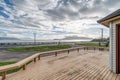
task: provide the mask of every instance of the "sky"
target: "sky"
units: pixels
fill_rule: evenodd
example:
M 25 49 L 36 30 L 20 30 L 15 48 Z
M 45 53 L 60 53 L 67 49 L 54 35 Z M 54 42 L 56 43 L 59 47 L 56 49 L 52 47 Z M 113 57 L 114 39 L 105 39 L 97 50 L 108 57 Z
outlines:
M 34 33 L 36 33 L 37 39 L 58 39 L 63 38 L 66 36 L 76 36 L 94 38 L 98 38 L 100 37 L 101 29 L 102 27 L 104 31 L 104 37 L 108 37 L 109 35 L 109 29 L 106 27 L 97 23 L 96 21 L 100 19 L 118 9 L 119 9 L 120 1 L 118 0 L 0 0 L 0 37 L 12 37 L 22 39 L 33 39 Z

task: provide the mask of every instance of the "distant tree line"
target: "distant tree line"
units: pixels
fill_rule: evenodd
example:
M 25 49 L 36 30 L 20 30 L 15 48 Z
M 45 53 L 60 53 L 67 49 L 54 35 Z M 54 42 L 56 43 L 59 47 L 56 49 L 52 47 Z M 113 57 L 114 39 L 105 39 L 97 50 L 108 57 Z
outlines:
M 109 36 L 108 38 L 98 39 L 94 39 L 90 41 L 93 42 L 98 42 L 100 46 L 102 43 L 106 44 L 106 47 L 110 46 L 109 45 Z

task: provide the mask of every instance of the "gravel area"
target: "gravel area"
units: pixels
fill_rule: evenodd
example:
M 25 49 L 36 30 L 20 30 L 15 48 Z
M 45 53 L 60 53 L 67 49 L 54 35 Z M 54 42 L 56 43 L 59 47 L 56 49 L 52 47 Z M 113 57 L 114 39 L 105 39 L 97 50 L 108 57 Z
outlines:
M 0 49 L 0 62 L 9 61 L 18 61 L 23 59 L 36 53 L 32 52 L 11 52 L 7 51 L 4 49 Z

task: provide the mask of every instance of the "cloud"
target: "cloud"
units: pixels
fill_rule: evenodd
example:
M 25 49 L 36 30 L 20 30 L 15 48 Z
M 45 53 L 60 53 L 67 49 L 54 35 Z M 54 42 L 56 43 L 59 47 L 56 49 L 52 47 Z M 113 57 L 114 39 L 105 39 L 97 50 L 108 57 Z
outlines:
M 59 0 L 57 3 L 57 4 L 54 8 L 46 10 L 47 14 L 53 21 L 58 20 L 63 20 L 70 19 L 74 19 L 79 18 L 80 15 L 79 14 L 77 8 L 76 8 L 73 6 L 72 6 L 70 2 L 72 1 L 69 0 Z
M 87 30 L 90 31 L 91 32 L 87 35 L 92 37 L 92 35 L 96 33 L 91 33 L 96 31 L 91 31 L 89 30 L 93 30 L 93 28 L 102 28 L 107 29 L 102 26 L 96 23 L 96 19 L 97 20 L 106 15 L 119 8 L 120 1 L 118 0 L 76 0 L 1 0 L 0 3 L 0 32 L 7 34 L 10 34 L 15 36 L 20 35 L 32 38 L 33 33 L 36 32 L 39 37 L 42 38 L 55 38 L 55 36 L 58 37 L 57 35 L 59 35 L 59 37 L 63 37 L 67 35 L 75 35 L 86 36 L 87 34 Z M 108 33 L 108 30 L 106 30 L 106 33 Z M 83 32 L 84 30 L 84 34 Z
M 1 31 L 0 33 L 0 37 L 4 37 L 8 35 L 6 33 Z
M 113 12 L 115 9 L 116 11 L 116 7 L 119 8 L 118 5 L 119 4 L 120 4 L 119 0 L 115 0 L 115 2 L 112 1 L 114 0 L 58 0 L 57 3 L 57 4 L 54 8 L 46 10 L 47 11 L 47 15 L 53 20 L 55 21 L 56 20 L 64 20 L 68 19 L 72 20 L 71 19 L 73 20 L 80 19 L 85 17 L 86 19 L 87 17 L 90 18 L 88 17 L 98 16 L 98 20 L 100 16 L 101 17 L 102 17 L 107 14 L 111 12 L 111 8 Z M 115 8 L 114 8 L 110 5 L 114 5 Z

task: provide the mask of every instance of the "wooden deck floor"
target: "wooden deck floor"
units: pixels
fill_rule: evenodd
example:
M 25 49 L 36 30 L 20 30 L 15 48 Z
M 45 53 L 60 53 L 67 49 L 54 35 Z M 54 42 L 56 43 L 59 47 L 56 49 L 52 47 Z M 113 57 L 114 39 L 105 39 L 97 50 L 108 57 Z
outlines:
M 70 52 L 70 54 L 60 54 L 56 57 L 53 56 L 41 58 L 41 60 L 35 63 L 32 63 L 28 65 L 26 70 L 24 71 L 22 71 L 22 70 L 13 74 L 8 75 L 6 80 L 120 80 L 120 76 L 109 71 L 108 60 L 109 56 L 107 51 L 101 51 L 103 52 L 90 50 L 89 51 L 85 51 L 81 50 L 79 53 L 75 51 L 74 52 Z

